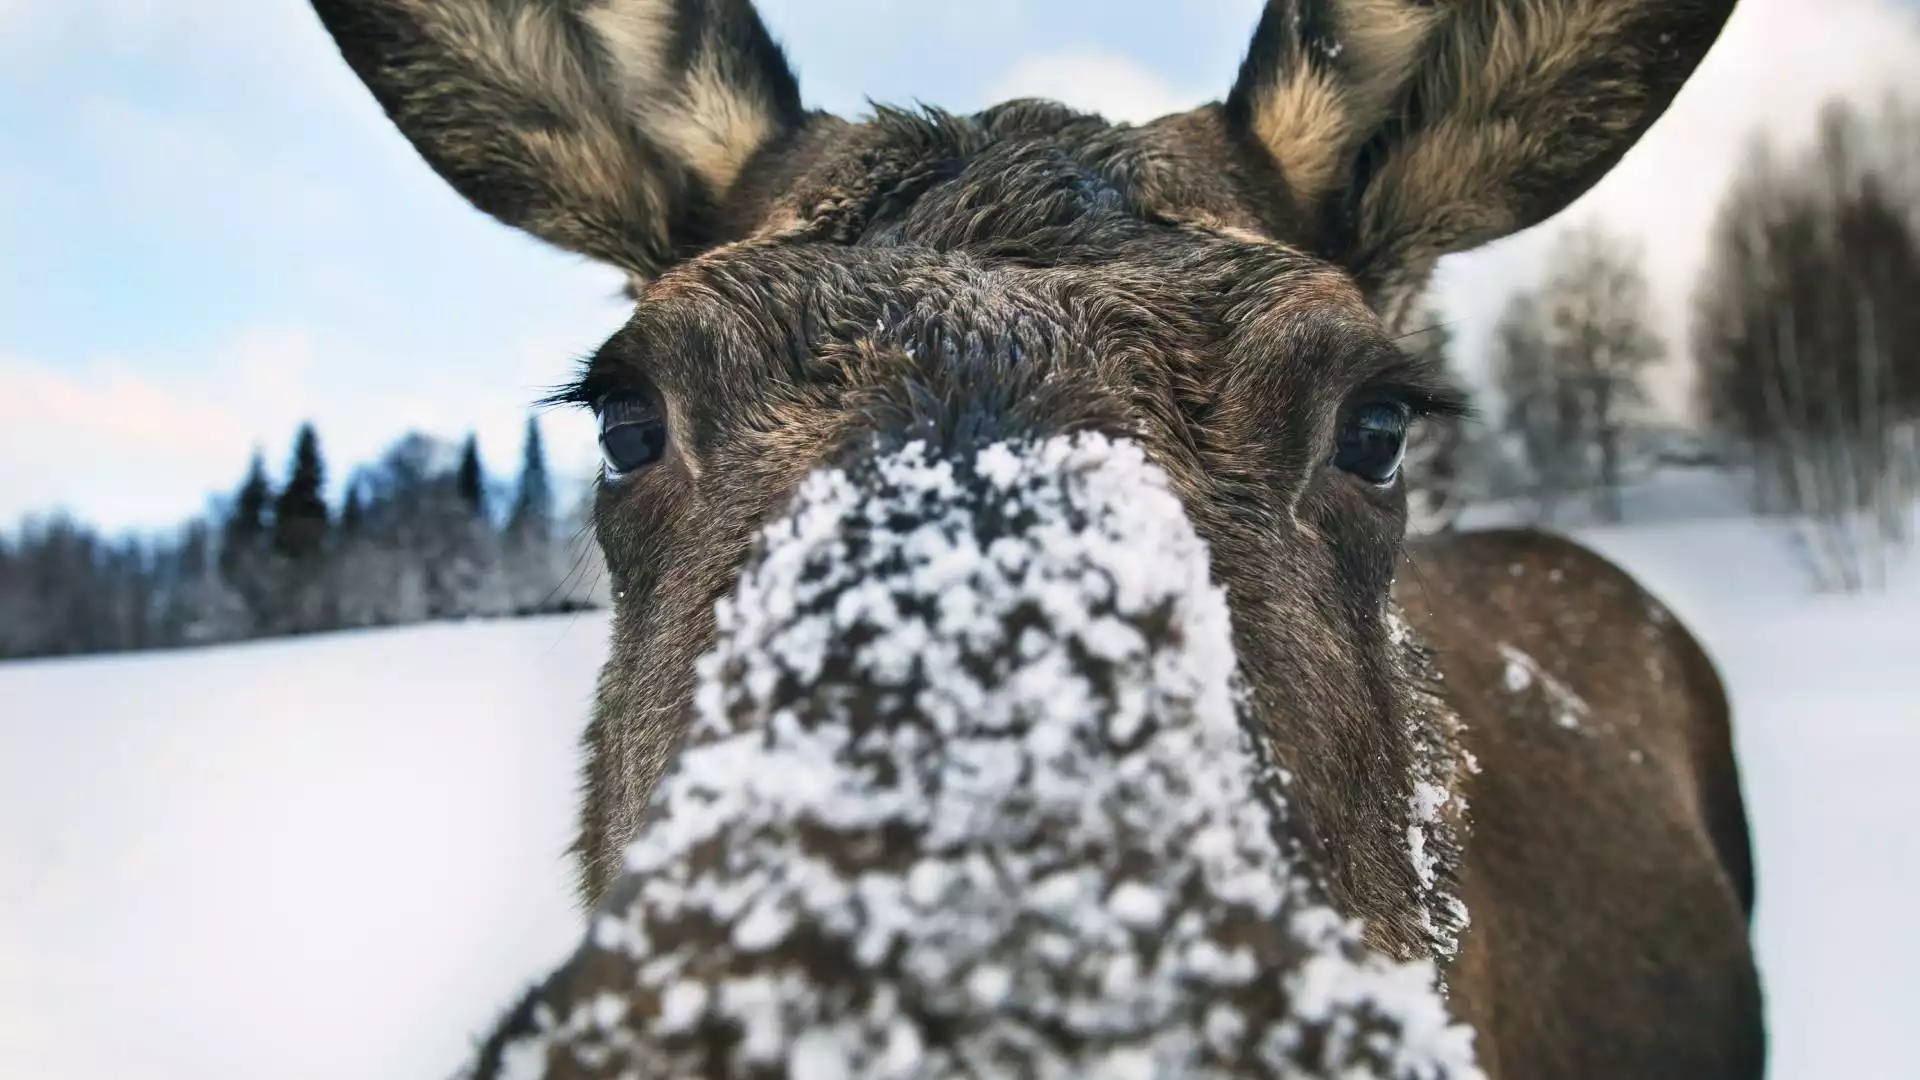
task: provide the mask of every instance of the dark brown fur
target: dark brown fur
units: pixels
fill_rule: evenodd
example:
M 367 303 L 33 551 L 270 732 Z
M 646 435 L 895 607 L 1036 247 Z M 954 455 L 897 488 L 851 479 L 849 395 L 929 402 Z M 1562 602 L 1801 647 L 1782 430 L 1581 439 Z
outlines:
M 1454 394 L 1393 344 L 1435 260 L 1542 221 L 1589 187 L 1659 114 L 1718 32 L 1729 0 L 1274 0 L 1226 103 L 1128 128 L 1041 102 L 1012 102 L 970 117 L 885 111 L 861 125 L 801 111 L 791 77 L 746 3 L 655 0 L 313 0 L 346 57 L 429 162 L 475 204 L 514 226 L 624 269 L 635 279 L 636 315 L 593 357 L 571 399 L 646 392 L 664 402 L 672 446 L 663 462 L 601 492 L 597 529 L 620 600 L 591 728 L 578 850 L 586 899 L 619 910 L 621 858 L 682 738 L 697 658 L 714 640 L 713 603 L 735 583 L 754 536 L 809 471 L 914 432 L 953 452 L 1002 438 L 1090 430 L 1137 438 L 1170 478 L 1227 591 L 1257 735 L 1294 780 L 1297 838 L 1317 857 L 1327 895 L 1384 955 L 1415 959 L 1436 950 L 1407 848 L 1407 808 L 1422 743 L 1451 763 L 1461 739 L 1480 771 L 1441 777 L 1468 807 L 1470 834 L 1440 852 L 1474 919 L 1446 982 L 1492 1076 L 1759 1076 L 1758 987 L 1745 937 L 1752 878 L 1722 690 L 1699 647 L 1620 572 L 1566 544 L 1530 535 L 1458 536 L 1403 557 L 1405 491 L 1371 487 L 1327 464 L 1334 429 L 1351 403 L 1384 393 L 1445 418 Z M 501 1038 L 626 976 L 589 948 L 510 1017 Z M 1526 654 L 1592 712 L 1578 732 L 1555 726 L 1553 694 L 1509 691 L 1502 642 Z M 1393 595 L 1436 651 L 1444 682 L 1421 678 L 1422 651 L 1390 633 Z
M 1670 613 L 1619 569 L 1569 541 L 1531 531 L 1458 534 L 1413 546 L 1397 590 L 1411 621 L 1438 642 L 1450 697 L 1471 717 L 1463 740 L 1480 765 L 1463 786 L 1474 821 L 1461 889 L 1475 920 L 1451 978 L 1460 1012 L 1482 1033 L 1482 1062 L 1492 1076 L 1762 1076 L 1764 1052 L 1758 985 L 1746 933 L 1754 897 L 1752 862 L 1725 695 L 1709 657 Z M 1535 675 L 1519 693 L 1510 689 L 1505 648 L 1520 650 L 1565 690 L 1558 695 Z M 1572 727 L 1560 719 L 1571 699 L 1581 703 Z

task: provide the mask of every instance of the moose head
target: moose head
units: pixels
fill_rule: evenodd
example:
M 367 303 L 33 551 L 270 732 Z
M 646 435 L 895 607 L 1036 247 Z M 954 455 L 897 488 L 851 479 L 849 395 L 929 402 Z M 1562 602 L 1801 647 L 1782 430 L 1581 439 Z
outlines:
M 747 0 L 313 0 L 344 56 L 427 162 L 471 203 L 510 226 L 626 272 L 635 310 L 559 398 L 595 412 L 606 463 L 594 516 L 616 595 L 611 645 L 589 731 L 578 855 L 594 928 L 574 961 L 527 1000 L 485 1054 L 487 1071 L 535 1061 L 555 1075 L 701 1074 L 914 1075 L 933 1072 L 1330 1075 L 1471 1075 L 1471 1040 L 1447 1018 L 1441 977 L 1469 917 L 1456 892 L 1466 754 L 1428 650 L 1392 600 L 1408 516 L 1402 462 L 1411 429 L 1459 415 L 1464 400 L 1430 362 L 1399 347 L 1436 261 L 1542 222 L 1594 184 L 1661 113 L 1717 35 L 1731 0 L 1271 0 L 1224 101 L 1130 127 L 1033 99 L 963 115 L 882 108 L 858 123 L 807 109 L 795 75 Z

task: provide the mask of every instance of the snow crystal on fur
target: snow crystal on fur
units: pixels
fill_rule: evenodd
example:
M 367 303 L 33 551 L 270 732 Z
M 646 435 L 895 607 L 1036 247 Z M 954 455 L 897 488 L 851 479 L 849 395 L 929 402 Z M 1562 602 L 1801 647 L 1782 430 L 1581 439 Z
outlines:
M 1578 730 L 1590 711 L 1588 705 L 1577 693 L 1545 671 L 1541 665 L 1528 654 L 1504 642 L 1499 642 L 1496 648 L 1506 663 L 1503 678 L 1504 687 L 1511 693 L 1521 693 L 1538 683 L 1552 707 L 1556 725 L 1569 730 Z
M 1248 738 L 1240 709 L 1227 604 L 1179 502 L 1137 444 L 1084 435 L 939 459 L 918 442 L 855 467 L 812 474 L 719 610 L 719 644 L 701 663 L 696 723 L 564 988 L 565 1004 L 543 1004 L 512 1055 L 568 1075 L 787 1075 L 812 1077 L 1069 1076 L 1478 1077 L 1468 1031 L 1450 1021 L 1430 963 L 1397 963 L 1363 948 L 1358 927 L 1325 905 L 1286 833 L 1282 778 Z M 1422 784 L 1409 817 L 1419 827 L 1437 822 L 1446 791 Z
M 1406 830 L 1409 857 L 1418 880 L 1417 905 L 1431 954 L 1444 965 L 1457 957 L 1461 937 L 1470 923 L 1469 911 L 1458 895 L 1456 878 L 1461 854 L 1461 827 L 1466 803 L 1461 792 L 1463 774 L 1479 769 L 1461 743 L 1462 720 L 1439 693 L 1439 672 L 1432 652 L 1396 612 L 1389 617 L 1389 635 L 1402 669 L 1400 682 L 1409 689 L 1406 732 L 1414 754 Z

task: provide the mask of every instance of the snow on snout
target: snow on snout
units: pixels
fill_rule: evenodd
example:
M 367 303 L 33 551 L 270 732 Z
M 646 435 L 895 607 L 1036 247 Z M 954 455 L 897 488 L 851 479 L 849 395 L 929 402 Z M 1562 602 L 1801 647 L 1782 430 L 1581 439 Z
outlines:
M 564 1061 L 593 1075 L 736 1075 L 785 1063 L 791 1074 L 832 1078 L 973 1075 L 1477 1077 L 1469 1033 L 1449 1021 L 1429 963 L 1399 964 L 1364 950 L 1357 925 L 1325 906 L 1287 836 L 1281 778 L 1249 740 L 1240 711 L 1227 603 L 1180 503 L 1136 444 L 1085 435 L 986 448 L 969 460 L 938 459 L 919 443 L 852 468 L 811 475 L 718 612 L 719 642 L 701 663 L 696 722 L 588 942 L 507 1058 L 530 1076 Z

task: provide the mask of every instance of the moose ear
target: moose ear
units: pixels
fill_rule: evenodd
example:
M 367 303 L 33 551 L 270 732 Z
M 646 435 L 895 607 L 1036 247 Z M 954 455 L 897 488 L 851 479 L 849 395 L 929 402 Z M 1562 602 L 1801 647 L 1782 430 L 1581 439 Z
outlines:
M 795 78 L 748 0 L 311 0 L 345 59 L 423 158 L 476 208 L 559 247 L 611 264 L 644 280 L 685 253 L 711 243 L 717 210 L 757 150 L 799 129 L 805 119 Z
M 1596 183 L 1659 117 L 1709 49 L 1733 7 L 1733 0 L 1269 0 L 1223 114 L 1236 137 L 1269 155 L 1292 206 L 1287 216 L 1304 224 L 1318 251 L 1349 269 L 1375 301 L 1399 302 L 1418 292 L 1438 258 L 1515 233 L 1552 216 Z

